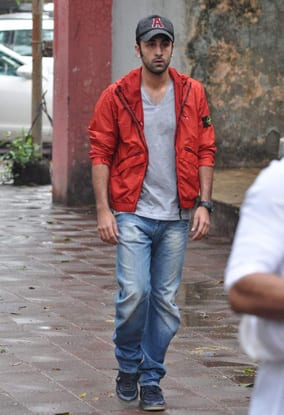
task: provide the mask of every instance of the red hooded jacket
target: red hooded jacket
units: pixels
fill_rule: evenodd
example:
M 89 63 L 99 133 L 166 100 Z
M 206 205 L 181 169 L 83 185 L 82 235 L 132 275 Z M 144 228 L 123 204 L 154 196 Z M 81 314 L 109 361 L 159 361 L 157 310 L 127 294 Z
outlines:
M 143 109 L 141 95 L 141 68 L 133 70 L 125 76 L 108 87 L 102 94 L 97 102 L 89 128 L 90 138 L 90 157 L 93 164 L 104 164 L 110 167 L 109 193 L 110 197 L 110 206 L 117 211 L 134 212 L 140 195 L 148 163 L 148 151 L 143 129 Z M 214 154 L 216 150 L 213 125 L 212 127 L 204 87 L 197 81 L 185 75 L 178 73 L 174 68 L 169 68 L 169 72 L 174 84 L 176 116 L 176 127 L 175 140 L 177 184 L 180 208 L 192 208 L 199 193 L 199 166 L 214 166 Z

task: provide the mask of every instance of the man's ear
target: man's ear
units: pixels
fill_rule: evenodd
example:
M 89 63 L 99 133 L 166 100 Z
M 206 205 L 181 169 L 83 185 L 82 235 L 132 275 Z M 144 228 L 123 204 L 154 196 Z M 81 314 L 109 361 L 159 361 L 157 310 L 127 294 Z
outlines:
M 140 48 L 138 44 L 136 42 L 135 46 L 135 50 L 137 58 L 140 58 L 141 57 Z

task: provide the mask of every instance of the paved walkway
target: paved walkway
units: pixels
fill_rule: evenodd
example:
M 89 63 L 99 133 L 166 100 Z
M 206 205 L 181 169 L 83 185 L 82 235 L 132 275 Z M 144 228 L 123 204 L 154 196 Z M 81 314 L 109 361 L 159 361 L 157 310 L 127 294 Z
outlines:
M 114 315 L 113 300 L 115 290 L 114 269 L 115 252 L 113 247 L 101 243 L 96 234 L 96 219 L 93 210 L 84 208 L 76 209 L 52 205 L 50 186 L 18 188 L 10 185 L 2 185 L 0 189 L 0 406 L 0 415 L 111 415 L 129 415 L 142 413 L 137 409 L 137 402 L 127 405 L 119 401 L 114 394 L 115 380 L 117 367 L 113 354 L 112 336 Z M 177 299 L 182 315 L 182 326 L 170 347 L 166 361 L 168 373 L 162 384 L 168 405 L 166 415 L 246 415 L 251 388 L 247 386 L 253 382 L 253 366 L 241 352 L 237 342 L 237 317 L 229 310 L 223 290 L 223 271 L 230 248 L 230 241 L 213 232 L 209 238 L 199 242 L 190 243 L 185 263 L 183 283 Z

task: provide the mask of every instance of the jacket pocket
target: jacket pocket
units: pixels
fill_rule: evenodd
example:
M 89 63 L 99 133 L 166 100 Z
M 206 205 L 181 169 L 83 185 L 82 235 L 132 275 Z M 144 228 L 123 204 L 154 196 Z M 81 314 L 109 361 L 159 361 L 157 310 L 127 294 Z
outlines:
M 136 200 L 139 196 L 143 181 L 146 169 L 146 164 L 145 155 L 142 151 L 135 154 L 126 158 L 113 167 L 110 178 L 110 188 L 111 198 L 113 202 L 117 202 L 124 203 L 132 205 Z
M 145 157 L 142 151 L 139 151 L 125 158 L 121 161 L 115 166 L 114 165 L 113 174 L 114 176 L 123 174 L 126 170 L 131 170 L 144 163 L 145 163 Z
M 198 195 L 199 191 L 199 187 L 198 166 L 199 166 L 197 153 L 190 147 L 184 147 L 184 150 L 180 156 L 177 161 L 177 170 L 179 178 L 179 190 L 181 199 L 193 201 Z

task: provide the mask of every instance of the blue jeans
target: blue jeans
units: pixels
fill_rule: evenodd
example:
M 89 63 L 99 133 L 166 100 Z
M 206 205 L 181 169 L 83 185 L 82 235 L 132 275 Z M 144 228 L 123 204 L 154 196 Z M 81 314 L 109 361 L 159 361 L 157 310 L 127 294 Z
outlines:
M 113 338 L 115 345 L 115 355 L 121 371 L 132 373 L 138 373 L 140 377 L 139 381 L 141 385 L 158 385 L 160 380 L 166 373 L 164 362 L 165 355 L 170 342 L 179 328 L 180 322 L 180 313 L 175 301 L 175 297 L 180 284 L 185 252 L 188 239 L 189 220 L 167 221 L 161 221 L 140 217 L 134 214 L 123 213 L 116 216 L 119 232 L 119 243 L 117 249 L 116 273 L 119 286 L 115 303 L 116 307 L 115 330 Z

